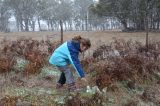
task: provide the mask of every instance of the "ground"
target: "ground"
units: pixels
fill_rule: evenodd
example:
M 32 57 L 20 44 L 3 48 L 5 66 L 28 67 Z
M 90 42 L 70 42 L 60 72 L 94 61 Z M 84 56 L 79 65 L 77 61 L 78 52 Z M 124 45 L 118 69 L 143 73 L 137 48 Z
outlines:
M 25 105 L 30 106 L 37 106 L 41 105 L 43 106 L 47 105 L 52 106 L 56 106 L 59 102 L 59 104 L 64 103 L 64 98 L 70 97 L 78 97 L 75 94 L 71 95 L 67 93 L 66 86 L 63 88 L 58 90 L 54 88 L 60 72 L 55 68 L 48 64 L 48 65 L 41 69 L 41 73 L 25 77 L 22 73 L 15 71 L 8 73 L 0 74 L 0 84 L 1 88 L 0 97 L 1 101 L 0 102 L 0 106 L 5 103 L 9 104 L 6 106 L 11 106 L 16 103 L 17 106 L 21 106 Z M 86 85 L 81 84 L 83 83 L 78 79 L 77 85 L 82 88 L 82 92 L 80 96 L 85 104 L 85 98 L 90 101 L 94 100 L 101 105 L 106 106 L 152 106 L 158 106 L 160 103 L 160 93 L 159 89 L 160 85 L 154 82 L 143 85 L 136 85 L 135 89 L 130 88 L 126 85 L 129 83 L 126 81 L 119 81 L 114 83 L 111 88 L 115 91 L 114 92 L 108 88 L 100 89 L 100 96 L 94 97 L 96 95 L 93 93 L 98 91 L 94 88 L 96 85 L 91 86 L 93 87 L 93 91 L 86 93 Z M 91 52 L 101 45 L 104 44 L 109 44 L 116 38 L 120 39 L 124 39 L 127 41 L 131 39 L 134 41 L 139 41 L 145 44 L 146 38 L 146 32 L 141 32 L 127 33 L 114 31 L 98 31 L 94 32 L 64 32 L 64 41 L 72 38 L 73 36 L 78 35 L 91 39 L 92 46 L 89 51 Z M 12 33 L 0 33 L 0 40 L 7 39 L 7 41 L 15 41 L 20 38 L 31 38 L 35 40 L 45 40 L 50 39 L 54 41 L 60 40 L 60 32 L 14 32 Z M 150 32 L 149 37 L 150 42 L 160 41 L 160 33 Z M 20 65 L 14 67 L 23 68 L 20 62 Z M 71 106 L 69 99 L 66 103 Z M 156 76 L 160 79 L 160 74 Z M 104 103 L 100 100 L 108 101 Z M 147 102 L 142 101 L 144 98 Z M 91 106 L 94 104 L 90 103 L 89 106 Z M 26 60 L 18 60 L 22 62 Z M 158 92 L 156 95 L 154 91 Z M 74 103 L 79 102 L 75 100 Z M 93 53 L 89 53 L 90 56 Z M 88 73 L 87 76 L 91 76 Z M 144 97 L 142 100 L 141 97 Z
M 128 33 L 117 31 L 91 31 L 93 32 L 87 31 L 82 32 L 76 31 L 78 32 L 73 31 L 75 32 L 64 32 L 64 40 L 68 40 L 72 38 L 73 36 L 77 35 L 81 35 L 81 36 L 89 38 L 91 41 L 93 46 L 91 47 L 93 48 L 97 47 L 97 46 L 102 44 L 100 43 L 110 43 L 113 39 L 114 38 L 120 38 L 128 40 L 130 39 L 138 41 L 145 43 L 146 39 L 145 41 L 146 36 L 146 32 L 140 32 Z M 10 40 L 16 40 L 18 38 L 30 38 L 38 40 L 45 40 L 47 39 L 60 40 L 60 32 L 15 32 L 11 33 L 0 33 L 0 40 L 4 38 L 6 38 Z M 160 33 L 152 32 L 150 32 L 149 35 L 149 39 L 151 42 L 154 41 L 159 41 L 160 39 Z

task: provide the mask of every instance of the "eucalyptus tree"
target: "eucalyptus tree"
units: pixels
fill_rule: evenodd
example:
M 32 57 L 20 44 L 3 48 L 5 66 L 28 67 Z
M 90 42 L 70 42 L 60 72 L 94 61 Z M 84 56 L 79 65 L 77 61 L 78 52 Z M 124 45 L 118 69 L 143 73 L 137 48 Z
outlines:
M 33 28 L 31 29 L 34 30 L 35 21 L 34 17 L 35 17 L 36 4 L 36 0 L 5 0 L 9 2 L 11 9 L 12 7 L 12 12 L 13 12 L 17 22 L 17 26 L 19 30 L 19 25 L 21 30 L 22 31 L 29 31 L 29 27 Z
M 57 17 L 61 20 L 63 21 L 65 28 L 66 30 L 70 29 L 68 30 L 72 30 L 72 23 L 74 22 L 72 22 L 74 10 L 73 12 L 73 2 L 69 0 L 60 0 L 56 13 L 57 13 Z
M 9 21 L 9 19 L 11 15 L 10 9 L 7 2 L 3 0 L 0 0 L 0 31 L 9 31 L 8 25 Z
M 99 3 L 95 6 L 92 9 L 92 11 L 100 16 L 109 16 L 118 18 L 120 22 L 121 22 L 124 27 L 124 29 L 126 29 L 131 26 L 132 27 L 137 30 L 145 30 L 146 24 L 148 23 L 150 28 L 156 29 L 155 28 L 155 27 L 159 28 L 159 8 L 159 0 L 99 0 Z
M 94 4 L 94 0 L 74 0 L 74 9 L 73 7 L 74 11 L 75 14 L 74 15 L 76 24 L 77 26 L 76 25 L 77 28 L 81 26 L 81 28 L 79 29 L 85 30 L 85 25 L 87 28 L 86 24 L 87 26 L 87 21 L 86 21 L 88 18 L 89 11 L 89 7 L 93 4 Z
M 119 20 L 123 25 L 126 30 L 127 26 L 127 21 L 130 14 L 130 12 L 131 0 L 99 0 L 99 2 L 95 7 L 94 9 L 93 7 L 93 12 L 97 13 L 99 16 L 104 16 L 117 17 Z

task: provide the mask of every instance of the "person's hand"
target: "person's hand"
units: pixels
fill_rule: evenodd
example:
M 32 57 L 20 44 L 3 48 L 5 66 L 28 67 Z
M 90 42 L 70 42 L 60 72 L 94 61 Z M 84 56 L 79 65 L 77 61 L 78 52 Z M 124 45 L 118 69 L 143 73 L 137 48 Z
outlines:
M 88 82 L 88 80 L 84 77 L 82 78 L 81 79 L 83 87 L 85 87 L 89 85 Z
M 84 77 L 80 79 L 86 83 L 87 83 L 87 82 L 86 78 L 85 79 Z

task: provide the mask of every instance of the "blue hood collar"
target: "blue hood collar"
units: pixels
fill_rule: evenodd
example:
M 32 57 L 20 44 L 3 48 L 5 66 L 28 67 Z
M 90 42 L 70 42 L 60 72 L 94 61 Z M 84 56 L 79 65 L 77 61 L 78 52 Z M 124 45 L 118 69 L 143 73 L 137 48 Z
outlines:
M 81 52 L 80 47 L 80 43 L 76 41 L 71 40 L 72 46 L 73 44 L 76 50 Z

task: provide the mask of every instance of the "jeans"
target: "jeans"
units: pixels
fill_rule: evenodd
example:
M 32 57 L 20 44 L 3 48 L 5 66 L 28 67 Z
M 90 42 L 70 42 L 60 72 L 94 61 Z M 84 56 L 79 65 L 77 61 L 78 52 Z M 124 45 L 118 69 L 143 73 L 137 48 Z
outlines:
M 66 83 L 67 84 L 69 85 L 75 83 L 75 80 L 73 74 L 70 70 L 68 66 L 61 66 L 59 67 L 58 65 L 58 69 L 62 72 L 58 81 L 58 83 L 62 84 L 62 85 Z

